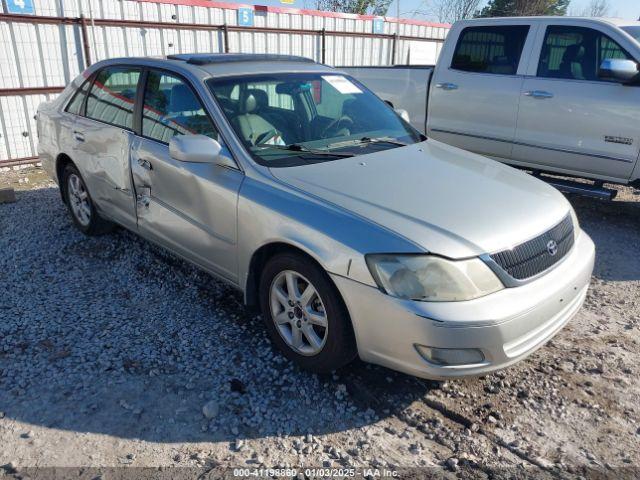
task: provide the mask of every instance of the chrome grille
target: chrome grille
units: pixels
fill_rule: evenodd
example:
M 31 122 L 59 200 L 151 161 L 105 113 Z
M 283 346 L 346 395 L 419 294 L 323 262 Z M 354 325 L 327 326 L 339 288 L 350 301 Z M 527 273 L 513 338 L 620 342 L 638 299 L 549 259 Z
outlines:
M 490 255 L 493 260 L 514 279 L 524 280 L 534 276 L 548 269 L 561 260 L 572 248 L 574 241 L 572 217 L 568 215 L 564 220 L 554 227 L 537 237 L 510 249 Z M 555 255 L 551 255 L 548 245 L 550 241 L 555 241 L 557 248 Z

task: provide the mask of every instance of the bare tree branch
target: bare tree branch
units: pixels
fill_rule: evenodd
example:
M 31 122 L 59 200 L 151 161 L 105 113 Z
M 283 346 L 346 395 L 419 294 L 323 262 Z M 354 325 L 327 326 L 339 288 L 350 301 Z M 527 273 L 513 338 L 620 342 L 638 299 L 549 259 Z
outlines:
M 415 16 L 418 15 L 435 18 L 440 22 L 453 23 L 456 21 L 473 17 L 478 10 L 482 0 L 432 0 L 429 3 L 423 2 L 419 8 L 409 13 Z
M 609 15 L 611 7 L 608 0 L 591 0 L 590 4 L 584 9 L 582 15 L 590 17 L 604 17 Z

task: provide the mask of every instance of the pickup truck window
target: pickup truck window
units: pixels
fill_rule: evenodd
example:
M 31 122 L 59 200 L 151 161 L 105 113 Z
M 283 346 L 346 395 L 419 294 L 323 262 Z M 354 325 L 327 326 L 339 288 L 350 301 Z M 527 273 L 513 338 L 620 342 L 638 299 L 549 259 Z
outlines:
M 386 104 L 353 78 L 331 72 L 315 73 L 280 73 L 265 75 L 249 75 L 208 80 L 207 84 L 234 130 L 247 149 L 258 163 L 272 167 L 291 166 L 330 160 L 398 147 L 404 144 L 414 143 L 421 140 L 420 134 L 404 121 Z
M 538 77 L 610 82 L 612 80 L 600 78 L 598 74 L 600 65 L 604 59 L 633 59 L 627 52 L 608 36 L 594 29 L 582 27 L 564 26 L 550 26 L 547 30 L 541 54 L 537 72 Z
M 218 133 L 198 98 L 189 85 L 180 78 L 160 71 L 150 70 L 145 87 L 142 118 L 142 132 L 143 136 L 165 143 L 169 143 L 170 139 L 177 134 L 202 134 L 218 140 Z
M 134 104 L 135 96 L 140 75 L 140 70 L 123 67 L 106 67 L 98 73 L 89 92 L 86 104 L 86 117 L 123 128 L 132 129 Z
M 451 65 L 451 69 L 480 73 L 511 75 L 516 74 L 524 46 L 529 30 L 529 26 L 523 25 L 521 26 L 497 26 L 467 27 L 462 31 L 455 49 Z

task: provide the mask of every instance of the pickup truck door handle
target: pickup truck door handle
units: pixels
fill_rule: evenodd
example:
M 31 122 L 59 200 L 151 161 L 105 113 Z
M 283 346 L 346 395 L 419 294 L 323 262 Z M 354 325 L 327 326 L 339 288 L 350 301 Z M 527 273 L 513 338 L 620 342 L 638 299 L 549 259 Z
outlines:
M 546 91 L 536 90 L 531 90 L 533 91 L 528 91 L 524 92 L 524 95 L 527 96 L 537 99 L 545 99 L 552 98 L 555 96 L 551 93 Z
M 138 158 L 137 161 L 138 164 L 143 168 L 147 170 L 152 170 L 152 165 L 150 161 L 146 159 L 140 158 Z
M 458 89 L 458 85 L 451 83 L 446 82 L 444 83 L 436 83 L 435 87 L 438 88 L 445 90 L 454 90 Z
M 85 140 L 84 134 L 81 132 L 77 131 L 73 131 L 73 135 L 76 141 L 80 142 L 84 142 Z

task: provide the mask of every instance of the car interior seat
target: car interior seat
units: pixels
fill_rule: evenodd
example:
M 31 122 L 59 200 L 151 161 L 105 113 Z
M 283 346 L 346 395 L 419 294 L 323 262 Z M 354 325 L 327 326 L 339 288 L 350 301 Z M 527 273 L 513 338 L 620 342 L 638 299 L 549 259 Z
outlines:
M 258 113 L 269 103 L 266 92 L 256 89 L 247 89 L 241 96 L 239 104 L 240 113 L 232 120 L 241 136 L 248 142 L 252 144 L 260 143 L 261 139 L 264 139 L 265 135 L 278 132 L 275 126 Z
M 202 106 L 192 90 L 186 85 L 181 83 L 174 85 L 171 89 L 171 94 L 169 102 L 168 115 L 169 119 L 179 125 L 187 129 L 189 133 L 198 134 L 202 134 L 215 137 L 211 122 L 204 111 Z
M 583 62 L 585 58 L 585 47 L 581 44 L 574 44 L 569 46 L 568 46 L 564 53 L 559 67 L 559 71 L 563 78 L 583 80 L 585 79 L 583 69 Z
M 489 73 L 497 74 L 512 75 L 516 73 L 516 69 L 514 65 L 510 60 L 508 56 L 496 56 L 488 66 L 486 71 Z

